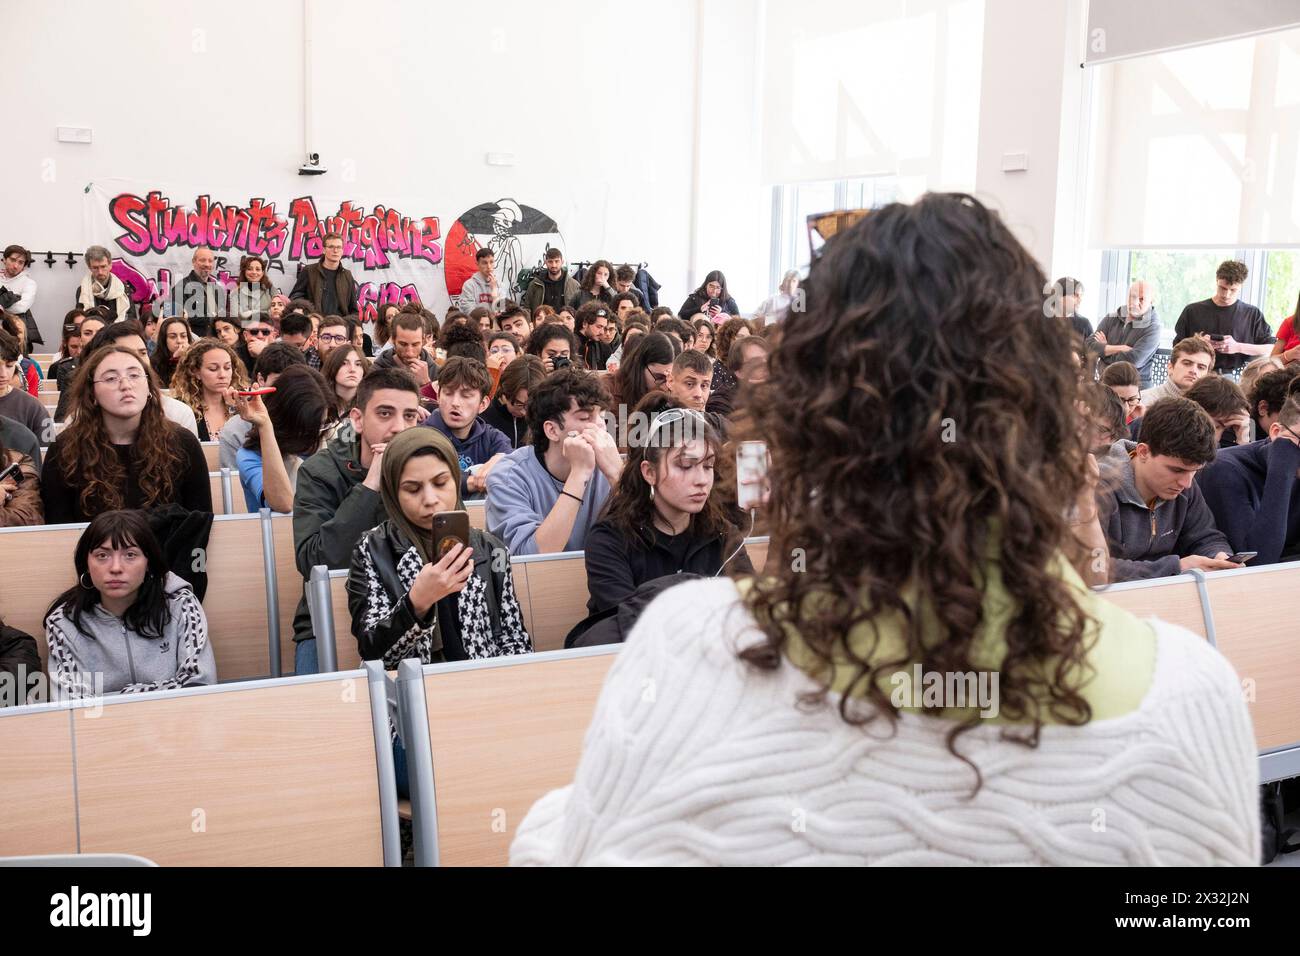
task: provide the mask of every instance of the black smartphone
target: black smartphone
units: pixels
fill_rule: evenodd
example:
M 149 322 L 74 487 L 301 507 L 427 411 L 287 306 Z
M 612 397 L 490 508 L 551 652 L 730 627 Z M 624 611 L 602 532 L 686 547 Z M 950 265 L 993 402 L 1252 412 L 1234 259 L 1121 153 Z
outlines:
M 1243 551 L 1232 554 L 1227 560 L 1236 563 L 1245 563 L 1257 556 L 1258 552 L 1254 551 Z
M 437 562 L 458 543 L 470 547 L 470 526 L 468 512 L 462 511 L 439 512 L 434 515 L 432 533 L 433 549 L 431 560 Z
M 1212 341 L 1218 341 L 1220 342 L 1224 340 L 1225 336 L 1221 334 L 1212 334 L 1209 336 Z
M 21 481 L 21 469 L 19 463 L 13 462 L 0 471 L 0 482 L 11 477 L 16 481 Z

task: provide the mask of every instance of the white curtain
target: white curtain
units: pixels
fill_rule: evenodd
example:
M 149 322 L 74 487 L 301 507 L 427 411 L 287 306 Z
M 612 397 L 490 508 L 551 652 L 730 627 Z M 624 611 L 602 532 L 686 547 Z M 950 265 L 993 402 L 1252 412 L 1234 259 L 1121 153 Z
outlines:
M 766 10 L 763 76 L 763 174 L 768 183 L 798 183 L 890 174 L 901 177 L 900 192 L 907 196 L 929 189 L 973 189 L 975 180 L 984 10 L 984 0 L 769 0 Z
M 1300 245 L 1300 30 L 1290 30 L 1132 59 L 1098 67 L 1089 210 L 1089 241 L 1095 247 L 1232 247 Z
M 1089 65 L 1135 56 L 1144 55 L 1300 26 L 1300 2 L 1294 0 L 1126 0 L 1090 0 L 1088 11 L 1088 44 L 1085 58 Z

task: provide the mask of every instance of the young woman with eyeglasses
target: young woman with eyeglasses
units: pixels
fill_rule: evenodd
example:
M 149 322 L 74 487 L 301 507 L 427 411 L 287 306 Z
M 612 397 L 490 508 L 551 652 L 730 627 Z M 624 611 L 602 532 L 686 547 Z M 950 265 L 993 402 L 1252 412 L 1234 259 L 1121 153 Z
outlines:
M 89 521 L 102 512 L 127 508 L 145 509 L 176 502 L 191 511 L 213 511 L 207 465 L 198 439 L 187 429 L 168 420 L 162 409 L 161 394 L 143 358 L 135 352 L 113 344 L 94 350 L 76 376 L 70 400 L 70 423 L 51 445 L 42 470 L 42 496 L 46 523 L 53 524 Z
M 625 405 L 629 411 L 635 408 L 651 390 L 667 388 L 673 363 L 680 351 L 674 340 L 662 333 L 653 331 L 636 338 L 617 371 L 606 375 L 604 383 L 613 401 L 611 411 L 616 413 L 620 405 Z

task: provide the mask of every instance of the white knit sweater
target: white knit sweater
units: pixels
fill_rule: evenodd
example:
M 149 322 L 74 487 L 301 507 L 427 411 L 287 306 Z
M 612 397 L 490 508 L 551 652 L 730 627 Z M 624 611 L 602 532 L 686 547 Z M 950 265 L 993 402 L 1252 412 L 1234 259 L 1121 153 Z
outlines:
M 948 752 L 943 735 L 952 725 L 933 718 L 903 713 L 895 734 L 883 720 L 861 728 L 843 723 L 834 705 L 804 713 L 793 705 L 799 693 L 816 688 L 811 679 L 788 663 L 776 672 L 759 672 L 735 657 L 735 648 L 757 642 L 760 635 L 731 582 L 721 579 L 684 584 L 649 605 L 607 676 L 573 784 L 543 796 L 522 821 L 511 849 L 512 865 L 1026 864 L 1255 865 L 1260 851 L 1257 748 L 1237 677 L 1228 663 L 1202 639 L 1182 629 L 1156 621 L 1157 655 L 1152 684 L 1137 711 L 1080 727 L 1046 726 L 1037 750 L 997 738 L 1006 725 L 982 724 L 959 738 L 958 748 L 981 768 L 984 787 L 971 799 L 972 772 Z

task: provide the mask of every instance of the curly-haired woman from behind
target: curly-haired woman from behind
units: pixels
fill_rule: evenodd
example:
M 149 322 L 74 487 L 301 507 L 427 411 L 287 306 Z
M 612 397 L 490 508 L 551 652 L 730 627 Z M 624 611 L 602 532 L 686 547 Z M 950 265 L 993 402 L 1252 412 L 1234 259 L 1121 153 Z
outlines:
M 573 784 L 542 797 L 522 822 L 511 850 L 513 863 L 912 864 L 1254 864 L 1259 855 L 1258 767 L 1250 721 L 1233 668 L 1202 638 L 1168 623 L 1138 619 L 1085 586 L 1098 531 L 1069 339 L 1043 320 L 1045 276 L 998 217 L 968 196 L 930 193 L 914 205 L 887 205 L 828 242 L 810 270 L 804 311 L 791 313 L 751 408 L 756 435 L 767 439 L 770 542 L 765 577 L 688 582 L 665 592 L 643 611 L 599 697 Z

